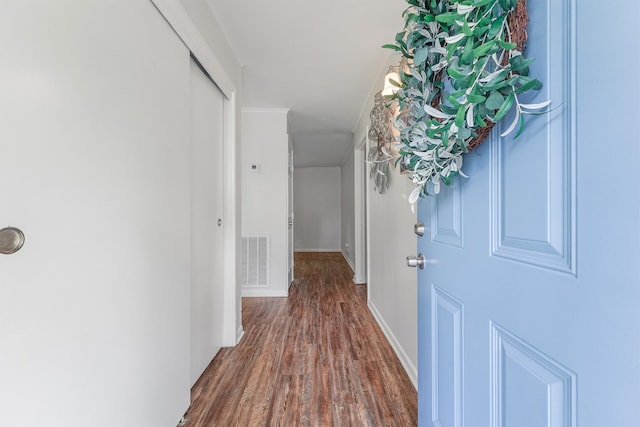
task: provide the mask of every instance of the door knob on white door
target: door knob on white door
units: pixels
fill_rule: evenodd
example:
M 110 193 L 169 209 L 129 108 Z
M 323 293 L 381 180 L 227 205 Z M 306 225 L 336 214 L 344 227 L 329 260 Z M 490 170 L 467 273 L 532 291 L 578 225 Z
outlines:
M 416 256 L 407 256 L 407 266 L 410 267 L 417 267 L 422 270 L 423 268 L 424 270 L 425 261 L 424 257 L 422 253 L 420 253 Z

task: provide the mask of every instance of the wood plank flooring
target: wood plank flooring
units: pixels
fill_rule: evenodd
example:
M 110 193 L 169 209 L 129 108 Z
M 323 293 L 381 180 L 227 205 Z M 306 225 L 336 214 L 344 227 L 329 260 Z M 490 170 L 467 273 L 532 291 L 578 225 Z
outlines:
M 353 285 L 351 270 L 340 253 L 295 253 L 295 282 L 291 285 L 289 298 L 243 298 L 243 322 L 245 334 L 237 347 L 221 349 L 192 389 L 192 403 L 185 416 L 187 427 L 232 426 L 417 426 L 417 393 L 388 342 L 366 306 L 366 285 Z

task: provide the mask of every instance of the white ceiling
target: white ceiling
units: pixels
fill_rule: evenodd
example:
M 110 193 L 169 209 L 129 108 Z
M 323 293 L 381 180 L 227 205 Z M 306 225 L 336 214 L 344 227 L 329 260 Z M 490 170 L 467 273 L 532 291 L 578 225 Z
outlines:
M 255 0 L 251 1 L 231 0 L 206 0 L 243 68 L 242 106 L 260 108 L 278 107 L 290 109 L 290 129 L 293 135 L 294 163 L 297 167 L 312 166 L 339 166 L 353 142 L 353 131 L 360 116 L 364 105 L 372 91 L 382 89 L 381 75 L 386 71 L 392 51 L 380 48 L 384 44 L 393 43 L 395 34 L 402 29 L 402 13 L 407 5 L 406 0 Z

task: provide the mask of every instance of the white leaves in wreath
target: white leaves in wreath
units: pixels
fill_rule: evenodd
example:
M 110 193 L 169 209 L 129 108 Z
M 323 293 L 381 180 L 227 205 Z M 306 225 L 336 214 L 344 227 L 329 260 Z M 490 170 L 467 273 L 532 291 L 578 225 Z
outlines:
M 447 67 L 449 63 L 447 63 L 449 62 L 445 59 L 433 65 L 431 68 L 433 72 L 437 72 Z
M 482 83 L 488 83 L 495 79 L 499 78 L 507 74 L 507 70 L 503 69 L 498 69 L 500 70 L 495 71 L 484 77 L 479 79 L 478 81 Z
M 408 198 L 408 202 L 413 206 L 418 200 L 420 197 L 422 191 L 422 187 L 420 186 L 416 186 L 416 187 L 410 194 Z
M 465 34 L 464 33 L 460 33 L 455 35 L 445 37 L 445 42 L 448 44 L 453 44 L 458 42 L 464 38 L 465 36 Z
M 446 55 L 447 54 L 447 50 L 444 47 L 440 46 L 434 46 L 436 47 L 432 47 L 429 51 L 429 53 L 436 54 Z
M 516 109 L 514 119 L 511 124 L 511 125 L 499 136 L 504 137 L 508 135 L 513 132 L 518 124 L 521 120 L 521 114 L 519 109 Z
M 457 10 L 458 14 L 466 15 L 467 14 L 476 8 L 475 7 L 474 5 L 463 5 L 459 3 L 457 5 Z
M 526 104 L 522 103 L 518 105 L 524 109 L 535 110 L 544 108 L 550 105 L 552 101 L 550 100 L 544 102 L 533 104 Z M 524 110 L 523 113 L 525 113 Z
M 468 108 L 466 114 L 466 120 L 467 126 L 471 128 L 475 127 L 474 110 L 473 108 Z
M 428 104 L 424 104 L 424 109 L 426 113 L 435 118 L 442 119 L 449 119 L 454 117 L 453 115 L 444 113 Z
M 426 80 L 426 74 L 423 72 L 421 72 L 414 68 L 410 68 L 410 72 L 412 76 L 418 80 L 418 81 L 423 82 Z
M 505 137 L 513 132 L 520 123 L 520 130 L 518 131 L 518 135 L 522 131 L 524 124 L 522 114 L 532 114 L 533 112 L 527 110 L 537 110 L 545 108 L 550 105 L 552 101 L 550 100 L 539 103 L 531 104 L 519 103 L 516 98 L 517 105 L 515 111 L 515 115 L 513 120 L 509 127 L 502 133 L 500 135 L 501 137 Z

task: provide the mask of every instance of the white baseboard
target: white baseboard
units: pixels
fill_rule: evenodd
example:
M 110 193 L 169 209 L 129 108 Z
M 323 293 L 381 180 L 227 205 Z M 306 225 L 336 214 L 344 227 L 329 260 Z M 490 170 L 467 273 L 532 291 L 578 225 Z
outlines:
M 242 338 L 244 334 L 243 326 L 241 325 L 240 325 L 237 331 L 236 336 L 236 345 L 239 343 Z
M 356 275 L 354 275 L 353 280 L 354 283 L 359 285 L 362 284 L 367 284 L 367 281 L 365 277 L 359 277 Z
M 327 249 L 309 248 L 296 248 L 295 247 L 294 252 L 339 252 L 342 251 L 338 248 Z
M 352 272 L 355 273 L 355 268 L 353 262 L 352 262 L 344 251 L 341 252 L 344 258 L 350 267 Z
M 268 288 L 242 288 L 241 293 L 242 297 L 288 297 L 288 289 L 282 290 L 275 290 Z
M 416 390 L 418 389 L 418 373 L 417 369 L 411 361 L 402 347 L 386 323 L 378 310 L 373 303 L 369 301 L 368 306 L 372 314 L 390 343 Z

